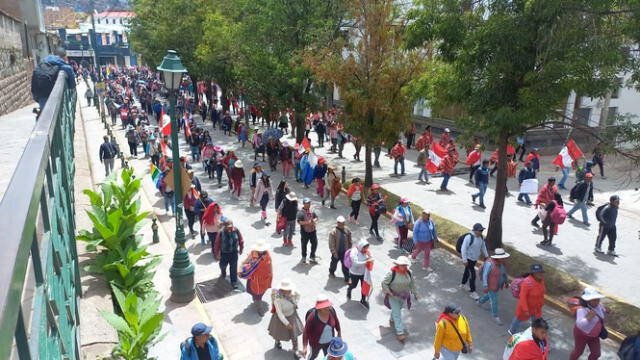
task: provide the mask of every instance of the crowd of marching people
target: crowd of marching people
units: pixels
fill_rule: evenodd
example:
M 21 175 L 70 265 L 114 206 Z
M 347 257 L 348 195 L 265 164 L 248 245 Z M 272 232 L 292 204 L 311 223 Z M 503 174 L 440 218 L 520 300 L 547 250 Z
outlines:
M 260 221 L 282 235 L 282 247 L 294 247 L 298 230 L 301 263 L 318 263 L 318 207 L 336 208 L 336 198 L 345 197 L 350 205 L 349 213 L 337 217 L 326 241 L 331 257 L 327 276 L 335 279 L 338 266 L 347 288 L 345 295 L 348 302 L 355 296 L 366 311 L 371 307 L 375 257 L 368 241 L 383 241 L 379 228 L 380 221 L 390 221 L 396 230 L 395 245 L 405 253 L 395 258 L 380 285 L 389 314 L 389 323 L 399 342 L 407 341 L 407 330 L 403 322 L 403 311 L 410 311 L 418 298 L 415 279 L 409 267 L 422 256 L 422 269 L 430 272 L 430 253 L 438 242 L 438 231 L 429 210 L 415 215 L 408 198 L 401 198 L 398 204 L 389 204 L 378 183 L 366 189 L 361 178 L 352 178 L 347 187 L 329 159 L 315 155 L 314 148 L 329 146 L 329 154 L 344 158 L 346 144 L 353 144 L 353 160 L 360 161 L 362 144 L 358 137 L 345 133 L 338 108 L 307 114 L 303 123 L 305 136 L 300 143 L 285 135 L 295 133 L 295 113 L 287 108 L 265 120 L 259 105 L 242 106 L 234 96 L 218 98 L 217 87 L 183 80 L 175 111 L 189 154 L 178 159 L 171 158 L 170 123 L 161 82 L 156 73 L 144 67 L 121 68 L 106 66 L 102 70 L 107 86 L 104 103 L 114 126 L 119 122 L 127 140 L 130 157 L 149 159 L 151 176 L 161 197 L 166 215 L 175 213 L 173 166 L 180 166 L 183 182 L 183 203 L 190 235 L 211 249 L 212 258 L 219 263 L 221 279 L 228 279 L 233 289 L 240 289 L 239 282 L 243 279 L 259 316 L 270 313 L 268 332 L 278 349 L 283 349 L 283 342 L 292 342 L 292 358 L 316 359 L 322 352 L 326 359 L 355 359 L 342 336 L 342 328 L 349 325 L 340 319 L 327 295 L 317 295 L 315 306 L 300 316 L 298 306 L 302 290 L 287 278 L 274 285 L 272 280 L 277 269 L 270 255 L 272 245 L 261 238 L 248 242 L 225 210 L 225 201 L 215 200 L 203 189 L 202 182 L 207 181 L 227 190 L 229 198 L 260 207 Z M 510 255 L 499 247 L 489 254 L 483 236 L 484 226 L 478 223 L 458 239 L 457 249 L 462 259 L 460 285 L 479 306 L 489 303 L 493 321 L 500 326 L 499 307 L 501 290 L 510 289 L 517 302 L 503 358 L 511 360 L 548 359 L 550 348 L 547 335 L 549 324 L 541 317 L 545 293 L 544 266 L 531 263 L 530 271 L 509 282 L 505 270 Z M 553 177 L 537 190 L 537 175 L 540 169 L 539 149 L 532 149 L 525 159 L 525 142 L 518 139 L 518 148 L 508 147 L 507 177 L 516 178 L 520 188 L 517 200 L 538 209 L 530 224 L 543 230 L 542 246 L 550 246 L 564 221 L 580 209 L 585 227 L 589 225 L 586 208 L 593 202 L 593 166 L 597 164 L 603 173 L 603 156 L 600 150 L 582 166 L 574 148 L 555 162 L 562 170 L 563 177 L 559 185 Z M 405 160 L 412 146 L 418 151 L 419 180 L 430 185 L 434 174 L 441 174 L 440 191 L 448 191 L 449 179 L 463 167 L 469 171 L 469 181 L 478 188 L 471 201 L 485 209 L 484 197 L 498 165 L 497 149 L 489 159 L 484 159 L 481 142 L 477 138 L 466 150 L 466 160 L 462 160 L 449 128 L 437 140 L 428 125 L 420 135 L 413 124 L 403 138 L 388 148 L 388 155 L 394 162 L 394 176 L 406 176 Z M 570 305 L 575 314 L 574 348 L 570 359 L 578 359 L 588 345 L 590 351 L 589 360 L 600 357 L 600 339 L 604 339 L 606 310 L 599 302 L 603 295 L 588 287 Z M 443 311 L 435 321 L 434 358 L 449 360 L 474 351 L 470 321 L 459 304 L 443 304 Z M 218 359 L 219 354 L 209 326 L 199 323 L 192 328 L 193 337 L 181 345 L 182 359 Z M 594 250 L 601 253 L 605 236 L 609 241 L 607 253 L 615 256 L 616 220 L 620 198 L 615 195 L 595 213 L 600 226 Z M 120 150 L 106 138 L 99 154 L 107 175 L 112 171 L 114 158 Z M 363 206 L 370 220 L 369 239 L 353 239 L 349 224 L 360 225 Z M 569 192 L 574 206 L 567 212 L 560 190 L 566 189 L 568 172 L 576 167 L 578 183 Z M 253 156 L 240 156 L 222 145 L 220 139 L 232 136 L 242 147 L 251 146 Z M 375 146 L 374 166 L 378 167 L 383 146 Z M 296 194 L 291 186 L 294 182 L 304 185 L 304 194 Z M 317 144 L 311 143 L 310 131 L 317 133 Z M 272 175 L 281 171 L 282 181 L 273 181 Z M 265 293 L 270 295 L 270 308 L 263 300 Z M 535 201 L 531 201 L 530 194 L 537 194 Z

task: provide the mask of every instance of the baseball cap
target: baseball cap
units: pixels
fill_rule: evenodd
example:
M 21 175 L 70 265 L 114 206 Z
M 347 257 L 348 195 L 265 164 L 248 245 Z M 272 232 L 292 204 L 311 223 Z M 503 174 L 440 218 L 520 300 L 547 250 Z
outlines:
M 611 203 L 612 201 L 616 201 L 620 200 L 620 197 L 617 195 L 612 195 L 610 198 Z
M 531 264 L 530 271 L 532 273 L 543 273 L 545 272 L 543 266 L 540 264 L 533 264 L 532 266 Z
M 208 326 L 201 322 L 194 324 L 191 330 L 191 334 L 194 336 L 205 334 L 209 334 L 211 332 L 212 328 L 213 327 Z
M 306 196 L 303 200 L 303 203 L 309 203 L 312 201 L 307 197 Z
M 475 224 L 474 225 L 472 229 L 474 231 L 482 231 L 486 229 L 479 223 L 477 223 Z

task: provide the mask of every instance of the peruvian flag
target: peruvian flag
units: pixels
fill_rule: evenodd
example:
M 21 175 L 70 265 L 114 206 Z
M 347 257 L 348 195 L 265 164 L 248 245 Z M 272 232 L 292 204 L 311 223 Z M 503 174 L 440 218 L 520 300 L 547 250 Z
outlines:
M 190 128 L 191 120 L 190 118 L 185 116 L 184 128 L 185 134 L 185 138 L 187 138 L 191 136 L 191 130 Z
M 426 164 L 427 171 L 432 174 L 437 172 L 440 165 L 445 155 L 447 155 L 447 150 L 442 146 L 438 143 L 434 142 L 431 146 Z
M 572 139 L 569 139 L 565 146 L 561 150 L 557 156 L 552 163 L 558 166 L 565 168 L 571 167 L 575 160 L 584 156 L 584 154 L 581 150 L 575 143 Z
M 481 157 L 481 152 L 476 150 L 473 150 L 469 155 L 465 163 L 467 165 L 472 165 L 479 161 Z
M 170 118 L 166 115 L 165 115 L 161 118 L 163 126 L 162 125 L 160 130 L 163 135 L 171 135 L 171 123 Z
M 163 120 L 166 114 L 164 108 L 164 106 L 162 106 L 161 109 L 161 111 L 159 119 L 159 128 L 163 128 Z
M 311 147 L 311 145 L 308 139 L 309 138 L 304 137 L 300 144 L 302 148 L 306 149 L 304 150 L 309 150 Z

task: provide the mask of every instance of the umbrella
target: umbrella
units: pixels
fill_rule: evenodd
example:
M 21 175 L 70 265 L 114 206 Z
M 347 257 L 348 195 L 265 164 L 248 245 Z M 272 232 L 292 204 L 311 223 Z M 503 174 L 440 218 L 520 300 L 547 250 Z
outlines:
M 265 130 L 262 136 L 263 140 L 265 142 L 272 138 L 278 140 L 276 139 L 280 139 L 283 135 L 283 134 L 282 130 L 274 128 L 270 128 L 266 130 Z
M 137 80 L 138 85 L 139 84 L 143 84 L 146 85 L 146 81 L 142 80 Z

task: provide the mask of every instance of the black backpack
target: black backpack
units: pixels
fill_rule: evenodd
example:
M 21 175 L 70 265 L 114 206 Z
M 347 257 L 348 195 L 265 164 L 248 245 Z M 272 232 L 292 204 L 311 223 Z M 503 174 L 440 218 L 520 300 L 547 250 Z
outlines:
M 581 184 L 581 182 L 579 182 L 573 186 L 570 191 L 570 200 L 572 201 L 578 198 L 578 191 L 579 187 Z
M 467 235 L 471 235 L 471 241 L 469 245 L 470 247 L 473 243 L 475 238 L 471 232 L 463 234 L 459 237 L 456 243 L 456 251 L 461 254 L 462 244 L 463 246 L 464 239 Z
M 600 206 L 596 209 L 596 210 L 595 214 L 596 218 L 600 223 L 604 223 L 605 222 L 603 218 L 602 219 L 602 214 L 604 210 L 609 204 L 605 204 Z
M 33 72 L 32 76 L 31 87 L 34 99 L 39 99 L 48 98 L 56 82 L 60 66 L 58 65 L 45 62 L 41 62 Z

